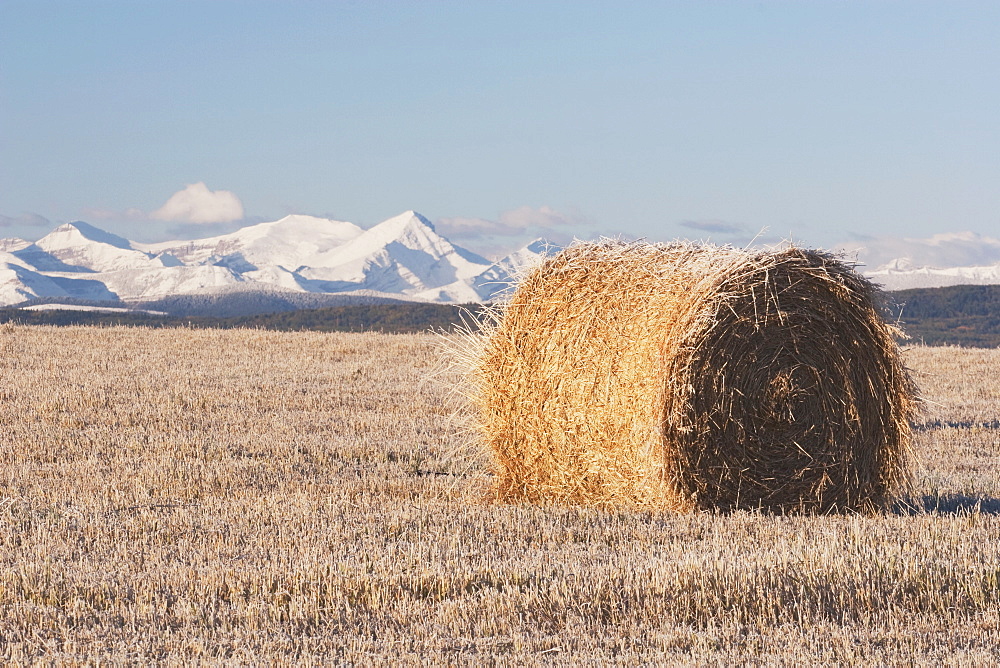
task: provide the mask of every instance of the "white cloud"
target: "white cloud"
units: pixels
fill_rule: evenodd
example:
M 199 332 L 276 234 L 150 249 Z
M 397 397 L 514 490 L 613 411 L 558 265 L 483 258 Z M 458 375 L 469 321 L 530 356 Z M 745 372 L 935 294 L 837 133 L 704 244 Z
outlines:
M 461 238 L 474 238 L 482 236 L 522 236 L 526 234 L 537 233 L 544 234 L 548 230 L 571 227 L 582 228 L 592 226 L 593 222 L 588 218 L 576 212 L 568 213 L 561 212 L 551 207 L 544 205 L 538 208 L 525 206 L 503 212 L 496 220 L 463 217 L 443 218 L 436 221 L 436 226 L 446 234 Z
M 901 259 L 903 266 L 943 268 L 967 266 L 987 266 L 1000 262 L 1000 240 L 969 231 L 936 234 L 925 238 L 909 238 L 887 237 L 863 238 L 837 245 L 834 249 L 857 257 L 865 266 L 865 270 L 874 270 Z
M 745 225 L 719 220 L 685 220 L 680 223 L 681 226 L 686 228 L 704 232 L 723 234 L 739 234 L 746 233 L 747 229 Z
M 438 231 L 447 236 L 458 239 L 477 238 L 485 236 L 517 236 L 524 233 L 525 229 L 508 226 L 498 221 L 472 217 L 449 217 L 435 220 L 435 227 Z
M 589 225 L 593 222 L 579 213 L 566 213 L 560 212 L 548 206 L 543 206 L 536 208 L 525 206 L 504 212 L 500 215 L 499 222 L 512 228 L 530 229 L 534 228 L 541 229 L 572 226 L 576 227 Z
M 460 217 L 442 218 L 435 221 L 436 229 L 449 238 L 465 243 L 490 256 L 498 257 L 517 249 L 534 239 L 541 237 L 557 244 L 566 244 L 575 236 L 586 238 L 594 234 L 594 221 L 578 212 L 561 212 L 549 206 L 544 205 L 539 207 L 524 206 L 502 212 L 496 220 L 470 217 Z
M 51 224 L 49 220 L 40 215 L 28 212 L 15 217 L 8 216 L 0 214 L 0 227 L 47 227 Z
M 199 224 L 210 223 L 224 223 L 242 219 L 245 215 L 241 201 L 233 192 L 221 190 L 212 192 L 202 181 L 187 186 L 170 197 L 164 205 L 150 214 L 151 218 L 158 220 Z

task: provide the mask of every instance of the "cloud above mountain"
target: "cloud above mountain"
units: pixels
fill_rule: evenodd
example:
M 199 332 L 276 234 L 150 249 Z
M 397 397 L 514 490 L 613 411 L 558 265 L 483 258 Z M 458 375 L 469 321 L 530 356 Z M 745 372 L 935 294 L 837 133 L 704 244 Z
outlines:
M 772 233 L 768 227 L 754 228 L 747 224 L 718 219 L 691 219 L 680 221 L 677 225 L 687 231 L 681 233 L 681 238 L 737 247 L 750 248 L 764 248 L 781 246 L 795 240 L 778 234 Z
M 854 240 L 837 245 L 834 250 L 854 256 L 865 265 L 867 270 L 874 270 L 899 260 L 903 261 L 901 266 L 942 268 L 992 265 L 1000 262 L 1000 240 L 971 231 L 962 231 L 937 234 L 924 238 L 872 237 L 857 236 Z
M 25 213 L 15 217 L 8 216 L 0 214 L 0 228 L 18 227 L 22 226 L 27 227 L 47 227 L 51 225 L 50 221 L 46 218 L 40 215 L 32 213 Z
M 201 224 L 226 223 L 242 219 L 245 215 L 242 203 L 235 193 L 225 190 L 211 191 L 204 182 L 189 184 L 183 189 L 173 194 L 162 207 L 150 213 L 150 219 L 173 222 Z
M 593 234 L 595 222 L 580 212 L 563 212 L 546 205 L 538 207 L 523 206 L 502 212 L 496 219 L 469 217 L 448 217 L 435 220 L 435 226 L 440 232 L 453 239 L 475 243 L 476 247 L 487 254 L 495 254 L 507 252 L 533 238 L 543 237 L 557 244 L 566 244 L 574 237 L 585 237 Z
M 680 226 L 701 232 L 704 232 L 729 235 L 734 234 L 745 234 L 748 230 L 745 225 L 719 220 L 685 220 L 680 223 Z

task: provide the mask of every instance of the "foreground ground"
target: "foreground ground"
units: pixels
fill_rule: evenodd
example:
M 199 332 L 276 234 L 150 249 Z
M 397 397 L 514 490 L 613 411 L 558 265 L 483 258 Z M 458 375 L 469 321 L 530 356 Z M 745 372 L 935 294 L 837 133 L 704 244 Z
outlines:
M 992 665 L 1000 656 L 1000 351 L 916 348 L 906 354 L 929 403 L 918 434 L 913 498 L 879 516 L 779 517 L 751 513 L 687 515 L 488 505 L 482 502 L 488 470 L 452 413 L 445 385 L 427 379 L 437 355 L 433 336 L 107 328 L 56 328 L 0 325 L 0 660 L 153 662 L 158 661 L 417 663 L 840 663 Z

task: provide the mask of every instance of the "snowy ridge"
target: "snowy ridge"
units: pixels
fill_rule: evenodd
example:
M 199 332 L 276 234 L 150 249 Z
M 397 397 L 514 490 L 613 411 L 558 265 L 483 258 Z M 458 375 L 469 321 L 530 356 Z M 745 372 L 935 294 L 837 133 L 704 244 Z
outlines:
M 247 264 L 255 267 L 276 266 L 291 270 L 304 266 L 314 266 L 322 254 L 362 234 L 363 230 L 352 223 L 302 215 L 290 215 L 279 220 L 244 228 L 233 233 L 199 240 L 166 242 L 146 245 L 132 244 L 138 248 L 155 255 L 168 254 L 184 264 Z
M 350 222 L 296 214 L 213 237 L 148 244 L 136 243 L 83 222 L 61 225 L 35 243 L 19 239 L 0 239 L 0 306 L 59 300 L 108 304 L 180 303 L 192 304 L 199 299 L 208 306 L 218 300 L 295 308 L 316 304 L 385 301 L 420 301 L 450 303 L 482 302 L 503 299 L 513 280 L 558 249 L 539 239 L 493 263 L 439 235 L 431 222 L 415 211 L 407 211 L 365 230 Z M 945 268 L 919 267 L 902 257 L 865 274 L 888 290 L 968 284 L 1000 284 L 1000 265 Z
M 13 254 L 0 250 L 0 304 L 15 304 L 39 297 L 69 297 L 68 293 L 51 279 L 33 270 Z
M 22 249 L 32 244 L 31 242 L 18 238 L 7 238 L 5 239 L 0 239 L 0 252 L 11 252 Z
M 61 225 L 33 245 L 61 263 L 93 272 L 102 272 L 128 269 L 166 266 L 162 260 L 142 251 L 133 248 L 128 240 L 82 222 Z M 24 254 L 31 246 L 14 252 Z
M 476 290 L 493 294 L 495 298 L 502 298 L 512 285 L 518 279 L 526 272 L 540 265 L 544 258 L 557 252 L 560 248 L 539 237 L 523 248 L 499 260 L 491 267 L 476 277 L 472 283 Z
M 338 295 L 347 298 L 461 303 L 489 301 L 501 294 L 521 267 L 538 259 L 545 243 L 540 241 L 494 263 L 456 245 L 437 233 L 432 223 L 415 211 L 407 211 L 365 230 L 349 222 L 296 214 L 215 237 L 150 244 L 136 243 L 82 222 L 63 224 L 35 243 L 14 239 L 0 239 L 0 306 L 18 305 L 32 300 L 65 298 L 103 302 L 143 303 L 185 296 L 246 293 Z
M 914 268 L 910 262 L 905 259 L 899 259 L 870 272 L 865 272 L 866 276 L 887 290 L 899 290 L 917 288 L 943 287 L 957 285 L 983 285 L 1000 284 L 1000 265 L 943 268 L 923 267 Z

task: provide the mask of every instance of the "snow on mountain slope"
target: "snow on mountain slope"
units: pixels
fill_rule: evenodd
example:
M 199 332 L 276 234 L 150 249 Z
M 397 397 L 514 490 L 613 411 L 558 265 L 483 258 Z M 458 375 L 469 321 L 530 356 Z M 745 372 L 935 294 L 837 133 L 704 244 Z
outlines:
M 300 275 L 281 266 L 264 266 L 263 268 L 245 272 L 241 274 L 244 280 L 257 284 L 272 286 L 284 290 L 296 292 L 304 292 L 308 291 L 302 284 Z
M 237 271 L 252 271 L 270 266 L 282 267 L 293 272 L 301 266 L 315 266 L 320 256 L 363 234 L 363 230 L 352 223 L 304 215 L 289 215 L 277 221 L 257 224 L 229 234 L 199 240 L 167 242 L 134 246 L 152 254 L 166 253 L 186 264 L 216 264 L 230 267 Z
M 540 264 L 545 257 L 559 251 L 560 247 L 542 238 L 537 238 L 524 247 L 499 260 L 495 263 L 514 274 L 518 274 L 531 269 Z
M 229 268 L 215 265 L 198 265 L 124 270 L 99 274 L 99 278 L 118 299 L 126 301 L 158 299 L 166 296 L 194 294 L 214 291 L 245 283 L 241 277 Z
M 9 253 L 0 251 L 0 306 L 11 305 L 38 298 L 69 298 L 99 301 L 117 301 L 117 297 L 109 291 L 103 282 L 95 278 L 96 274 L 87 272 L 71 271 L 66 272 L 44 271 L 26 261 L 19 251 Z
M 490 265 L 486 259 L 453 245 L 446 239 L 438 235 L 431 222 L 421 215 L 411 210 L 382 222 L 366 231 L 353 241 L 331 251 L 324 257 L 325 263 L 318 263 L 313 266 L 337 266 L 378 255 L 391 246 L 395 250 L 408 249 L 436 259 L 446 258 L 445 262 L 429 268 L 441 268 L 446 265 L 453 269 L 458 278 L 468 278 L 482 271 L 482 267 Z M 428 258 L 417 256 L 410 260 L 425 260 Z M 402 256 L 408 255 L 403 251 Z
M 7 251 L 0 250 L 0 263 L 3 263 L 37 272 L 37 268 L 14 253 Z
M 49 277 L 35 271 L 14 255 L 4 251 L 0 251 L 0 305 L 7 305 L 20 303 L 30 299 L 41 297 L 69 297 L 68 293 Z
M 409 295 L 421 301 L 453 303 L 465 303 L 489 301 L 493 298 L 493 293 L 488 289 L 481 291 L 475 286 L 466 281 L 456 281 L 448 285 L 436 287 L 413 293 Z
M 0 240 L 0 252 L 12 252 L 26 247 L 32 244 L 31 242 L 18 238 L 4 238 Z
M 33 246 L 64 264 L 97 272 L 136 268 L 165 267 L 168 263 L 145 252 L 134 249 L 129 241 L 121 237 L 105 232 L 82 221 L 61 225 L 37 242 Z
M 494 264 L 471 281 L 471 285 L 483 302 L 503 297 L 518 280 L 523 275 L 540 264 L 546 256 L 556 252 L 561 248 L 539 237 L 526 246 L 498 260 Z
M 433 291 L 460 281 L 469 281 L 490 267 L 490 263 L 478 255 L 457 247 L 436 233 L 430 221 L 412 210 L 377 225 L 340 247 L 332 249 L 316 258 L 316 263 L 299 271 L 309 289 L 324 291 L 354 289 L 370 289 L 383 292 L 415 295 Z M 447 293 L 435 300 L 452 300 Z
M 93 270 L 83 266 L 68 264 L 36 245 L 32 243 L 11 253 L 17 258 L 35 270 L 43 272 L 59 272 L 92 273 Z

